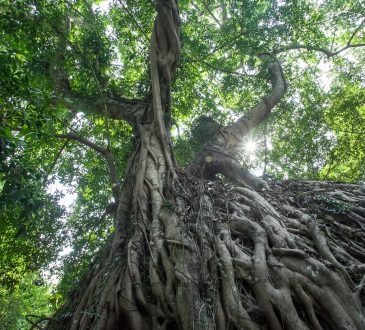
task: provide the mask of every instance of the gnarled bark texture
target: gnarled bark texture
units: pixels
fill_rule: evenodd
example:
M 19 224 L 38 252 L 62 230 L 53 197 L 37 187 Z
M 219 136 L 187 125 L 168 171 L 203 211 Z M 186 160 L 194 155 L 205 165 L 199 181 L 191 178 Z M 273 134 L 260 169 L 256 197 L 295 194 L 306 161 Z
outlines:
M 193 328 L 218 329 L 364 329 L 364 298 L 363 292 L 365 264 L 364 234 L 365 214 L 365 188 L 357 185 L 304 181 L 270 182 L 270 190 L 260 192 L 235 185 L 203 180 L 180 174 L 174 200 L 161 206 L 154 222 L 153 216 L 149 224 L 137 223 L 125 212 L 124 230 L 116 232 L 111 247 L 100 264 L 95 266 L 86 287 L 80 289 L 79 298 L 66 307 L 73 313 L 72 319 L 62 316 L 63 328 L 82 329 L 189 329 Z M 153 195 L 154 190 L 152 182 L 147 193 Z M 133 204 L 126 203 L 120 210 Z M 65 310 L 58 315 L 68 315 Z
M 48 328 L 69 329 L 310 329 L 365 329 L 363 284 L 365 265 L 365 187 L 353 185 L 295 181 L 262 183 L 240 170 L 235 155 L 245 134 L 266 118 L 285 92 L 286 85 L 280 64 L 274 60 L 269 65 L 273 88 L 271 93 L 245 117 L 218 132 L 211 144 L 203 148 L 191 168 L 194 175 L 179 173 L 176 168 L 168 133 L 171 121 L 170 83 L 179 59 L 179 21 L 177 1 L 157 1 L 157 15 L 151 40 L 151 67 L 152 101 L 128 112 L 127 120 L 133 124 L 137 135 L 135 148 L 129 162 L 122 192 L 115 194 L 118 205 L 115 233 L 99 262 L 94 265 L 87 282 L 82 285 L 74 296 L 56 315 L 60 323 L 50 323 Z M 215 173 L 221 173 L 235 182 L 230 184 L 213 180 Z M 118 110 L 113 108 L 113 117 L 118 118 Z

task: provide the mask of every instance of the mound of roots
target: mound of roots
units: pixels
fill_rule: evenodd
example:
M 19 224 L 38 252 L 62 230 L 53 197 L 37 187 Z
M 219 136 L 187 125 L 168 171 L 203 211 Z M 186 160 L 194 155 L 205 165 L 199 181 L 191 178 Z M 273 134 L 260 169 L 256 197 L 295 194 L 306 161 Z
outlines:
M 63 326 L 75 329 L 307 329 L 365 329 L 364 311 L 365 299 L 362 289 L 365 281 L 365 188 L 357 185 L 304 181 L 269 182 L 271 190 L 257 191 L 221 182 L 206 181 L 180 174 L 179 182 L 176 186 L 174 201 L 163 201 L 157 220 L 146 226 L 131 222 L 128 235 L 121 239 L 118 247 L 112 247 L 106 254 L 101 266 L 95 267 L 87 285 L 86 290 L 82 289 L 71 310 L 72 318 L 58 314 Z

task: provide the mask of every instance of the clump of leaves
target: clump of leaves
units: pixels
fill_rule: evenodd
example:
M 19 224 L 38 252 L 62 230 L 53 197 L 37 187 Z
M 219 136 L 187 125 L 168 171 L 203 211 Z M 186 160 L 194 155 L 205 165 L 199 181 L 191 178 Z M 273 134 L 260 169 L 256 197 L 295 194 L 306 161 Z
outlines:
M 172 210 L 176 209 L 175 208 L 175 204 L 171 201 L 166 199 L 164 199 L 162 203 L 162 208 L 166 208 Z
M 303 198 L 303 202 L 307 207 L 314 208 L 318 208 L 324 213 L 337 214 L 335 215 L 343 214 L 347 213 L 349 210 L 347 204 L 341 201 L 334 199 L 322 194 L 318 194 L 320 195 L 310 196 L 302 196 Z
M 337 214 L 343 214 L 348 212 L 349 210 L 347 204 L 341 201 L 334 199 L 328 197 L 324 195 L 318 195 L 313 198 L 314 202 L 315 200 L 323 210 L 328 213 Z

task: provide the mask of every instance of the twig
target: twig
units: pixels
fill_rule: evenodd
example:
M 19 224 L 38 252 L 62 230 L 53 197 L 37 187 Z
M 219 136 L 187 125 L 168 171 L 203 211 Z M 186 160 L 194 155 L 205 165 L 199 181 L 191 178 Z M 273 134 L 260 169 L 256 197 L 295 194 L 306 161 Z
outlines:
M 141 32 L 145 39 L 149 42 L 149 36 L 148 38 L 147 34 L 135 18 L 133 14 L 129 11 L 126 5 L 120 0 L 119 1 L 119 2 L 127 13 L 131 18 L 134 23 Z M 154 4 L 150 1 L 151 3 L 154 7 L 157 10 Z
M 292 50 L 306 49 L 307 50 L 321 52 L 327 56 L 329 58 L 333 57 L 348 49 L 353 48 L 364 47 L 365 43 L 361 43 L 357 44 L 348 44 L 345 46 L 334 52 L 324 48 L 320 47 L 297 44 L 299 45 L 292 45 L 272 51 L 271 54 L 277 55 L 277 54 Z
M 47 172 L 46 176 L 45 176 L 44 180 L 45 182 L 49 181 L 47 179 L 50 174 L 53 170 L 59 159 L 62 153 L 67 146 L 69 142 L 69 140 L 66 140 L 58 151 L 50 167 Z
M 357 33 L 361 28 L 365 22 L 365 18 L 364 18 L 359 25 L 354 31 L 350 37 L 349 42 L 348 40 L 347 46 L 349 46 L 350 45 L 352 40 L 355 36 Z
M 66 134 L 57 134 L 53 136 L 57 138 L 62 138 L 79 142 L 82 144 L 91 148 L 99 153 L 104 156 L 105 159 L 110 172 L 110 178 L 112 186 L 113 196 L 116 200 L 118 199 L 117 172 L 116 166 L 114 158 L 110 149 L 101 146 L 93 142 L 89 141 L 89 140 L 74 133 L 70 133 Z
M 50 317 L 33 315 L 29 314 L 30 315 L 26 315 L 26 320 L 32 325 L 30 329 L 31 330 L 38 328 L 37 329 L 43 330 L 43 328 L 39 326 L 39 324 L 45 321 L 53 322 L 59 324 L 60 324 L 60 321 L 54 318 Z M 30 319 L 31 317 L 34 318 L 38 318 L 38 320 L 34 322 Z
M 202 3 L 204 7 L 210 15 L 219 26 L 222 26 L 222 23 L 218 20 L 214 14 L 210 9 L 206 3 L 204 2 L 206 1 L 202 1 Z

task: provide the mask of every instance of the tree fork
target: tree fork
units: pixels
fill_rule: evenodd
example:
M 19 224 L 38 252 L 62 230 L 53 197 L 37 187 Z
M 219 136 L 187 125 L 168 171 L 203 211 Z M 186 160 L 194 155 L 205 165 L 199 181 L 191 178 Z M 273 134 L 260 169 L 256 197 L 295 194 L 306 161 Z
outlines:
M 266 55 L 261 57 L 269 61 L 268 69 L 272 86 L 272 90 L 270 94 L 264 96 L 261 102 L 251 109 L 234 123 L 219 130 L 212 141 L 203 147 L 193 163 L 191 170 L 193 174 L 206 178 L 212 178 L 218 173 L 222 174 L 232 181 L 245 186 L 248 185 L 254 188 L 268 188 L 267 184 L 262 180 L 252 175 L 247 170 L 243 170 L 236 157 L 236 153 L 242 149 L 243 139 L 250 131 L 264 121 L 270 115 L 271 111 L 284 95 L 287 88 L 287 84 L 285 78 L 280 62 L 275 58 L 270 55 Z

